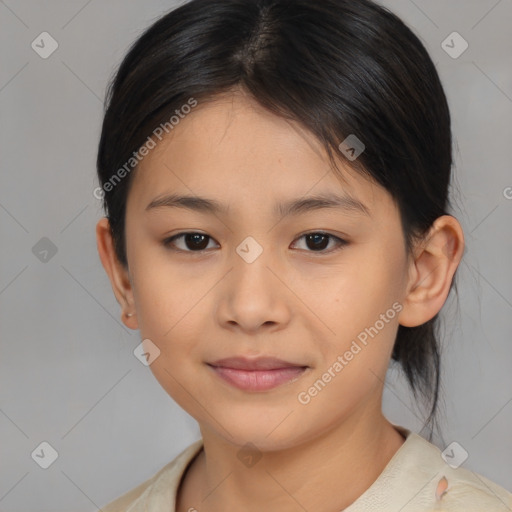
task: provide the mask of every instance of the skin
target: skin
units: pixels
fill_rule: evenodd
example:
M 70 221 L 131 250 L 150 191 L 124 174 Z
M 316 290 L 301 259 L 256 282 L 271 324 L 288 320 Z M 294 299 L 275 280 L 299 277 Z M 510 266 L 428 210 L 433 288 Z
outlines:
M 99 254 L 123 313 L 123 322 L 159 347 L 160 354 L 149 367 L 161 385 L 178 404 L 199 422 L 205 448 L 191 463 L 178 491 L 177 512 L 186 512 L 192 507 L 201 512 L 233 510 L 282 512 L 340 510 L 351 504 L 373 483 L 405 440 L 382 413 L 383 386 L 398 326 L 417 326 L 434 317 L 444 304 L 464 247 L 463 231 L 454 216 L 440 216 L 411 256 L 406 254 L 398 208 L 387 191 L 349 168 L 342 155 L 338 163 L 344 178 L 336 176 L 319 141 L 296 124 L 265 111 L 241 91 L 198 105 L 138 166 L 126 205 L 127 269 L 115 257 L 107 219 L 99 220 L 96 231 Z M 296 380 L 264 392 L 244 392 L 224 382 L 205 364 L 227 356 L 272 356 L 310 367 Z M 365 204 L 370 214 L 331 208 L 318 209 L 284 217 L 273 215 L 274 203 L 332 191 L 351 194 Z M 373 325 L 397 301 L 403 307 L 307 405 L 298 402 L 298 393 L 306 391 L 347 351 L 360 332 Z M 182 193 L 215 199 L 229 207 L 229 213 L 213 213 L 166 207 L 144 210 L 153 199 L 169 193 Z M 163 245 L 165 239 L 183 231 L 208 234 L 200 254 L 182 238 L 174 242 L 179 252 Z M 248 264 L 235 250 L 248 235 L 254 238 L 264 250 L 254 262 Z M 246 467 L 236 455 L 247 442 L 254 443 L 262 457 L 254 466 Z M 302 235 L 323 231 L 349 242 L 338 251 L 336 238 L 327 238 L 321 252 Z

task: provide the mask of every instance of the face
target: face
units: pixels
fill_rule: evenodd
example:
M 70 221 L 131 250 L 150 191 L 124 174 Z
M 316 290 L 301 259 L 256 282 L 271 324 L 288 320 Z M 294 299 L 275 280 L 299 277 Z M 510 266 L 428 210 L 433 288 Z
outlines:
M 406 288 L 407 260 L 398 209 L 386 190 L 349 169 L 340 154 L 341 179 L 337 176 L 318 140 L 297 125 L 264 111 L 253 100 L 239 94 L 198 105 L 139 165 L 127 200 L 126 221 L 127 256 L 137 325 L 150 353 L 156 345 L 160 353 L 149 367 L 168 394 L 202 426 L 230 442 L 243 445 L 250 441 L 263 449 L 284 449 L 313 438 L 359 414 L 379 414 L 382 388 L 398 326 L 400 304 Z M 250 371 L 212 365 L 222 359 L 238 357 L 250 360 L 265 356 L 287 362 L 270 364 L 273 369 Z M 204 201 L 173 203 L 164 197 L 171 195 L 206 198 L 219 208 Z M 346 200 L 327 207 L 318 197 L 331 200 L 335 195 Z M 295 208 L 286 208 L 299 200 Z M 314 196 L 318 201 L 304 201 Z

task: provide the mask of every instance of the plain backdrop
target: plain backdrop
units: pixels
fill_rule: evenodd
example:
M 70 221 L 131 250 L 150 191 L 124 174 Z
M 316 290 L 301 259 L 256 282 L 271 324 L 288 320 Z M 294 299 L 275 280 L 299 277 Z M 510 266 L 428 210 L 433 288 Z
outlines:
M 95 163 L 106 85 L 127 49 L 146 27 L 177 4 L 171 1 L 69 0 L 64 1 L 0 0 L 0 166 L 0 333 L 1 337 L 0 388 L 0 512 L 93 511 L 153 475 L 200 435 L 197 423 L 174 403 L 132 351 L 140 342 L 139 332 L 127 329 L 120 320 L 120 310 L 98 256 L 94 226 L 103 213 L 92 192 L 96 186 Z M 446 413 L 440 449 L 455 440 L 470 454 L 463 465 L 512 490 L 512 310 L 511 229 L 512 209 L 511 137 L 512 131 L 511 0 L 399 0 L 384 2 L 420 36 L 437 66 L 451 106 L 455 151 L 453 213 L 464 227 L 467 247 L 458 274 L 459 302 L 450 297 L 443 311 L 443 401 Z M 420 433 L 422 418 L 399 371 L 391 367 L 384 393 L 384 412 L 391 421 Z M 470 46 L 456 59 L 443 49 L 443 43 L 455 30 Z M 48 32 L 59 47 L 45 60 L 32 46 L 42 32 Z M 46 442 L 59 454 L 51 466 L 44 470 L 37 462 L 37 453 L 50 450 Z M 452 46 L 461 49 L 462 40 L 457 35 Z

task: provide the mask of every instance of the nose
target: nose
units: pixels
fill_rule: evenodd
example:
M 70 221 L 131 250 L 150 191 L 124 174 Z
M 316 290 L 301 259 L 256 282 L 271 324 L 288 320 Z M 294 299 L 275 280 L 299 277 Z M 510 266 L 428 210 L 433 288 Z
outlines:
M 282 270 L 278 269 L 276 264 L 270 261 L 269 251 L 264 250 L 255 258 L 245 258 L 243 249 L 247 248 L 242 243 L 238 251 L 230 260 L 231 270 L 226 276 L 218 291 L 217 314 L 219 323 L 224 327 L 232 330 L 236 328 L 247 333 L 254 333 L 264 328 L 271 331 L 279 330 L 285 327 L 290 321 L 291 313 L 289 304 L 292 293 L 285 284 L 286 280 Z M 249 251 L 254 249 L 249 246 Z

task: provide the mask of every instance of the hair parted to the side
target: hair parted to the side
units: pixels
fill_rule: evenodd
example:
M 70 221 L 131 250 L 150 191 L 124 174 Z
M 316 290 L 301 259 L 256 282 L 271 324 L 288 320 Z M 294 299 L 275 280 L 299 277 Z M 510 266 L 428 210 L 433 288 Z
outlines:
M 421 239 L 439 216 L 448 214 L 452 159 L 452 145 L 449 108 L 437 71 L 422 43 L 400 19 L 383 7 L 366 0 L 192 0 L 160 18 L 142 34 L 129 50 L 109 86 L 97 161 L 98 182 L 102 186 L 126 163 L 158 125 L 164 123 L 192 97 L 200 104 L 238 88 L 248 93 L 272 113 L 300 123 L 323 144 L 335 168 L 335 158 L 345 158 L 337 147 L 348 135 L 355 134 L 365 145 L 365 150 L 356 161 L 345 163 L 387 189 L 399 207 L 407 253 L 411 254 L 414 242 Z M 428 411 L 426 422 L 430 441 L 436 424 L 440 384 L 440 348 L 438 342 L 438 320 L 437 316 L 419 327 L 399 327 L 391 358 L 401 366 L 416 399 L 421 398 Z M 128 268 L 125 241 L 125 209 L 135 169 L 103 195 L 103 206 L 110 223 L 117 257 Z

